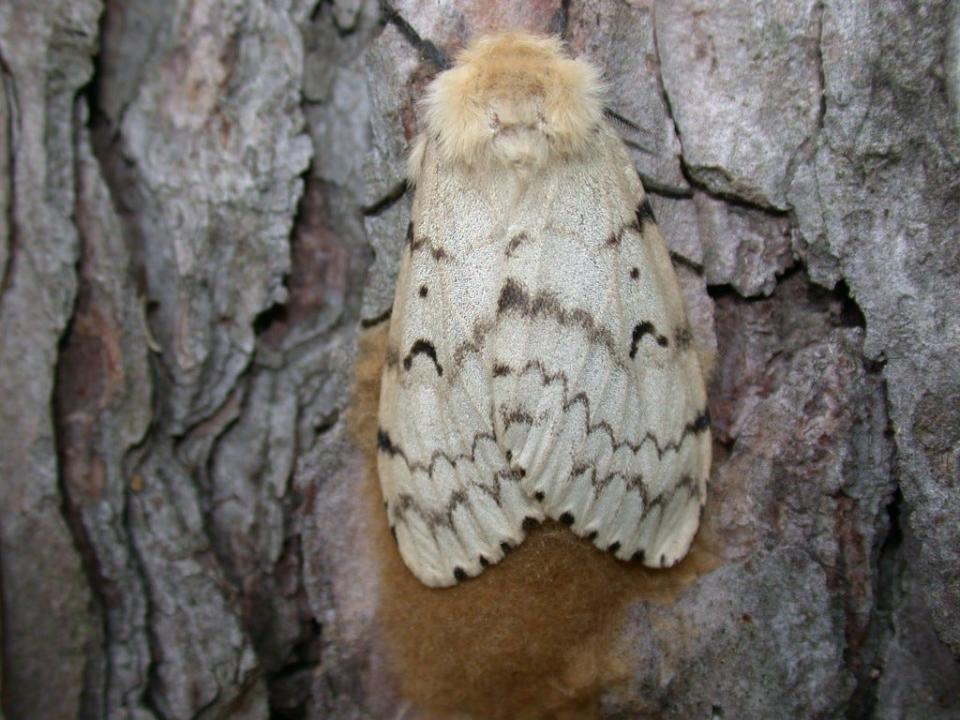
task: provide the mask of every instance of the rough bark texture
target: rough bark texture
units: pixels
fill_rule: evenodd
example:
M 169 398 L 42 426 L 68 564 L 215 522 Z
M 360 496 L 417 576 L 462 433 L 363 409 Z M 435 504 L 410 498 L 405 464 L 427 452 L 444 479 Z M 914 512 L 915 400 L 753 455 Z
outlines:
M 710 398 L 718 453 L 710 485 L 710 515 L 722 545 L 722 563 L 667 606 L 636 603 L 622 632 L 631 667 L 628 683 L 602 699 L 602 717 L 960 718 L 960 5 L 932 0 L 676 1 L 396 2 L 396 14 L 370 0 L 7 0 L 0 4 L 0 685 L 6 718 L 315 718 L 422 717 L 398 698 L 376 649 L 376 575 L 354 498 L 361 478 L 344 422 L 360 323 L 388 312 L 410 205 L 403 183 L 404 155 L 418 124 L 414 102 L 441 60 L 474 33 L 507 26 L 561 32 L 573 51 L 600 65 L 610 83 L 610 98 L 675 258 L 700 343 L 719 351 Z

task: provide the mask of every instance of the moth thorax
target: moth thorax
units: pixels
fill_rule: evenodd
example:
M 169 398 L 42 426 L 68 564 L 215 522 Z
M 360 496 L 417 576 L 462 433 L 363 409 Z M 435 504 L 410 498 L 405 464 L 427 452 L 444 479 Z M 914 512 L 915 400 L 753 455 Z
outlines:
M 542 166 L 546 163 L 551 150 L 541 98 L 534 95 L 522 102 L 517 102 L 515 98 L 503 102 L 492 101 L 488 111 L 488 125 L 490 129 L 490 147 L 496 160 L 517 168 Z

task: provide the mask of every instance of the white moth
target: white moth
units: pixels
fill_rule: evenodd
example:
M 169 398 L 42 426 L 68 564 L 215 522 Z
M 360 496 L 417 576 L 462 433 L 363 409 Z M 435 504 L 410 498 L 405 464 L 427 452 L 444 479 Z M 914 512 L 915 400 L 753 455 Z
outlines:
M 553 518 L 622 560 L 636 559 L 651 567 L 671 567 L 687 553 L 698 526 L 712 450 L 704 384 L 673 268 L 643 189 L 621 140 L 604 119 L 601 81 L 592 65 L 566 57 L 557 39 L 508 32 L 479 39 L 431 84 L 425 101 L 426 127 L 411 156 L 410 175 L 417 189 L 395 295 L 379 406 L 378 469 L 389 522 L 406 565 L 426 586 L 447 586 L 478 574 L 523 540 L 528 528 L 546 518 Z

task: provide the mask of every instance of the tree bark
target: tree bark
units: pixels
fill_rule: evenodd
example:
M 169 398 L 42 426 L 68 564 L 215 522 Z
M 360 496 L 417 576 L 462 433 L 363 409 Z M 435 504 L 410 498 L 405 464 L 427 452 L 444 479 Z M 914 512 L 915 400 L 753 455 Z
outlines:
M 632 603 L 619 639 L 629 657 L 626 682 L 601 696 L 599 717 L 959 717 L 960 709 L 960 335 L 960 6 L 929 0 L 750 2 L 743 0 L 468 2 L 341 0 L 5 0 L 0 7 L 0 685 L 6 718 L 426 718 L 401 692 L 382 656 L 377 563 L 358 496 L 365 475 L 347 422 L 360 330 L 388 314 L 410 209 L 403 160 L 419 125 L 416 102 L 441 63 L 477 33 L 509 26 L 562 34 L 571 51 L 603 69 L 614 110 L 677 266 L 698 342 L 718 352 L 709 401 L 717 447 L 706 513 L 719 561 L 669 604 Z

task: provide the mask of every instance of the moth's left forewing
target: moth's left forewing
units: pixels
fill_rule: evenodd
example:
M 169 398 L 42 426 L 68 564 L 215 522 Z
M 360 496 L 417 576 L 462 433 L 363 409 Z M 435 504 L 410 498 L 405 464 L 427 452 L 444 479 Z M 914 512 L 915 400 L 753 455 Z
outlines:
M 485 363 L 485 335 L 492 331 L 491 318 L 482 309 L 491 306 L 498 271 L 488 256 L 496 250 L 481 242 L 498 222 L 468 168 L 443 161 L 430 138 L 418 146 L 417 190 L 396 288 L 380 405 L 379 473 L 389 521 L 404 561 L 421 581 L 433 587 L 445 587 L 478 574 L 523 540 L 525 518 L 543 516 L 510 473 L 492 424 L 489 373 Z

